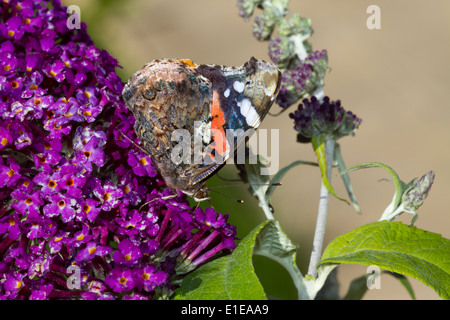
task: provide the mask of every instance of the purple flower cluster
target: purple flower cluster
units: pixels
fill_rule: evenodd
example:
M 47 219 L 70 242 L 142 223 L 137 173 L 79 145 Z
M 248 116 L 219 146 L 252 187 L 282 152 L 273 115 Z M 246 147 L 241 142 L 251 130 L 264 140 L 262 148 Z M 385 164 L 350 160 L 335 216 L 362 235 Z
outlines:
M 295 103 L 302 98 L 312 95 L 315 90 L 323 86 L 323 79 L 328 66 L 327 59 L 327 54 L 326 50 L 311 52 L 305 60 L 297 63 L 296 65 L 282 72 L 281 85 L 280 90 L 276 101 L 283 109 Z M 280 48 L 280 44 L 276 39 L 270 43 L 272 44 L 271 53 L 272 60 L 276 61 L 281 59 L 282 51 Z
M 68 30 L 66 8 L 57 0 L 8 0 L 0 5 L 0 290 L 0 299 L 137 299 L 168 298 L 176 287 L 174 283 L 184 274 L 218 253 L 234 249 L 235 228 L 227 223 L 227 217 L 210 209 L 192 209 L 183 195 L 166 201 L 163 197 L 172 194 L 156 171 L 149 157 L 130 143 L 123 135 L 137 141 L 133 128 L 134 119 L 119 96 L 124 86 L 114 70 L 119 64 L 106 51 L 96 48 L 87 33 L 85 24 L 81 23 L 81 29 Z
M 344 109 L 341 105 L 340 100 L 332 101 L 327 96 L 320 102 L 314 95 L 310 100 L 304 99 L 302 104 L 299 105 L 297 110 L 289 115 L 294 121 L 294 128 L 298 133 L 298 142 L 310 142 L 312 137 L 322 135 L 329 136 L 335 139 L 352 134 L 357 130 L 362 120 L 351 112 Z

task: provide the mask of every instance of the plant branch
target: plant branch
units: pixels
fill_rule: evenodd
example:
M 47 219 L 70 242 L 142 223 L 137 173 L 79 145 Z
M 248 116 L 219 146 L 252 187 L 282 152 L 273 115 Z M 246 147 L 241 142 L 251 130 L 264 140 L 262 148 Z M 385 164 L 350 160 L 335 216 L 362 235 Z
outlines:
M 313 245 L 308 271 L 308 275 L 315 278 L 317 275 L 317 271 L 316 266 L 320 259 L 322 250 L 323 242 L 325 231 L 328 212 L 329 196 L 330 194 L 328 189 L 322 181 L 321 186 L 317 220 L 313 243 Z M 325 152 L 326 156 L 327 174 L 328 181 L 330 181 L 332 169 L 335 144 L 335 139 L 325 139 Z
M 262 208 L 267 220 L 273 220 L 274 218 L 272 212 L 268 203 L 265 199 L 261 200 L 260 198 L 259 206 Z

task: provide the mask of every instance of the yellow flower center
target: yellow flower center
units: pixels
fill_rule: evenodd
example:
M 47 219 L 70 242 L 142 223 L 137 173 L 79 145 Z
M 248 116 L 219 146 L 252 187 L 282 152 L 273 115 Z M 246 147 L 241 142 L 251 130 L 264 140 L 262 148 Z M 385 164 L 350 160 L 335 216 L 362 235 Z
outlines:
M 17 89 L 19 86 L 18 82 L 14 80 L 15 81 L 11 81 L 11 83 L 10 83 L 12 88 L 15 89 Z
M 88 213 L 91 209 L 92 208 L 88 205 L 86 203 L 83 207 L 83 211 L 86 213 Z
M 107 201 L 111 198 L 111 194 L 106 192 L 105 192 L 103 196 L 103 198 L 106 202 Z

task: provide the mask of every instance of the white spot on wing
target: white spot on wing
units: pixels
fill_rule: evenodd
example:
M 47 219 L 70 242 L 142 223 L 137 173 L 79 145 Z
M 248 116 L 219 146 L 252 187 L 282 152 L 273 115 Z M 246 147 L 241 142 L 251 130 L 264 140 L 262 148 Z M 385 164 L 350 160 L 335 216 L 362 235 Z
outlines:
M 230 94 L 230 90 L 228 87 L 224 92 L 225 99 L 226 97 L 227 99 Z
M 243 82 L 237 81 L 236 80 L 233 84 L 234 91 L 235 89 L 237 92 L 242 93 L 244 90 L 244 86 L 245 86 Z
M 241 108 L 240 109 L 241 114 L 245 117 L 246 121 L 249 126 L 254 126 L 257 121 L 258 121 L 259 117 L 259 116 L 255 109 L 252 105 L 250 100 L 248 99 L 244 99 L 237 105 Z

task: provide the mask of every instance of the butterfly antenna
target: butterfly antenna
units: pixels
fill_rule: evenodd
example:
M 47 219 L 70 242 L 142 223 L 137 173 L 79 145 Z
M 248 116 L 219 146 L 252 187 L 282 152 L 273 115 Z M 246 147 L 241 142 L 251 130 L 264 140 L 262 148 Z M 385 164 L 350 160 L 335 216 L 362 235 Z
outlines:
M 240 203 L 244 203 L 244 200 L 238 199 L 233 198 L 227 195 L 216 190 L 212 190 L 211 188 L 208 189 L 212 192 L 214 192 L 223 196 L 224 197 L 237 202 Z
M 147 154 L 149 153 L 143 148 L 139 145 L 137 144 L 133 141 L 119 129 L 118 130 L 123 137 L 124 137 L 131 143 L 136 147 L 142 151 L 143 152 Z
M 282 184 L 281 182 L 273 183 L 244 183 L 245 182 L 241 183 L 228 185 L 224 185 L 216 186 L 209 187 L 210 190 L 220 188 L 234 187 L 251 186 L 281 186 Z

